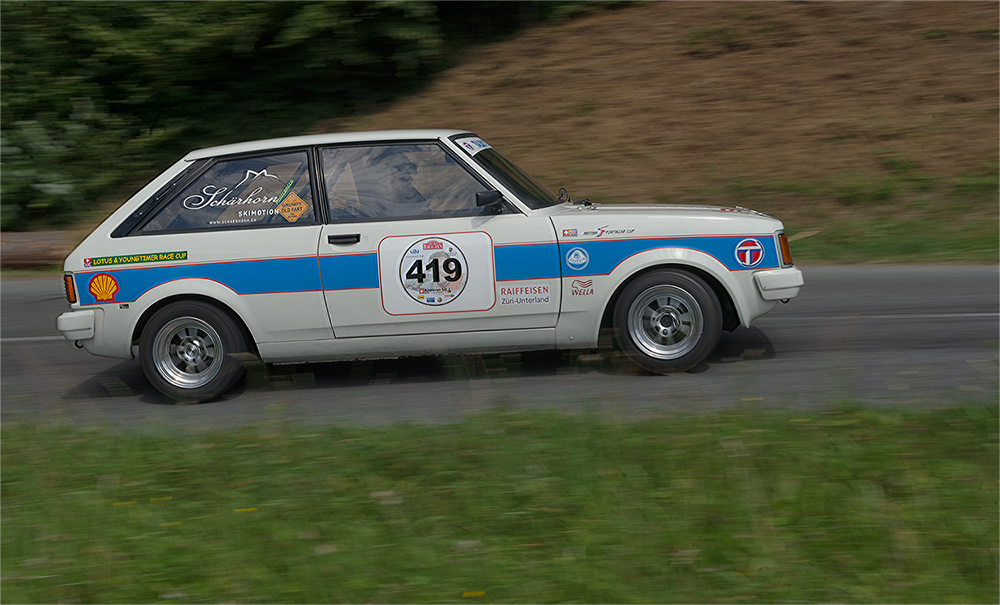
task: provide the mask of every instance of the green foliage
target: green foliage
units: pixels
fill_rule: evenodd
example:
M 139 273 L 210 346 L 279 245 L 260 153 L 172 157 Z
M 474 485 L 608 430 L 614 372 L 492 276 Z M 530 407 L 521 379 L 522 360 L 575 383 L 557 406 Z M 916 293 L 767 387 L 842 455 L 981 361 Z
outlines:
M 996 598 L 998 553 L 998 417 L 994 404 L 951 405 L 939 411 L 850 409 L 799 411 L 748 409 L 612 424 L 586 413 L 578 417 L 500 409 L 453 425 L 304 429 L 269 423 L 257 430 L 187 436 L 176 434 L 122 434 L 20 426 L 3 428 L 2 522 L 3 602 L 362 602 L 455 602 L 474 598 L 486 602 L 983 602 Z
M 193 148 L 259 138 L 299 134 L 317 119 L 351 114 L 389 101 L 397 95 L 415 88 L 446 65 L 447 52 L 490 24 L 480 41 L 515 31 L 522 23 L 551 14 L 568 4 L 502 3 L 363 2 L 9 2 L 3 2 L 0 44 L 0 86 L 2 90 L 2 228 L 6 230 L 45 227 L 76 221 L 99 202 L 118 194 L 122 183 L 141 184 L 162 170 L 165 164 Z
M 3 4 L 3 227 L 9 229 L 34 224 L 58 224 L 72 219 L 136 170 L 147 178 L 164 166 L 148 167 L 196 146 L 299 131 L 303 126 L 292 107 L 321 101 L 332 113 L 352 108 L 358 98 L 381 99 L 428 74 L 441 56 L 441 42 L 432 5 L 425 3 L 14 3 Z

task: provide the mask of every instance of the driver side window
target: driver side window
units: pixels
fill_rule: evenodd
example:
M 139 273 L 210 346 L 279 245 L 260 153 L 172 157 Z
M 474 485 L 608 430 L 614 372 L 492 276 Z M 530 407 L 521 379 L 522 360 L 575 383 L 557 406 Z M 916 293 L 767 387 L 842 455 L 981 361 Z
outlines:
M 483 214 L 484 210 L 476 205 L 476 193 L 489 189 L 437 144 L 404 144 L 375 146 L 324 148 L 321 154 L 331 221 L 341 221 L 473 215 Z

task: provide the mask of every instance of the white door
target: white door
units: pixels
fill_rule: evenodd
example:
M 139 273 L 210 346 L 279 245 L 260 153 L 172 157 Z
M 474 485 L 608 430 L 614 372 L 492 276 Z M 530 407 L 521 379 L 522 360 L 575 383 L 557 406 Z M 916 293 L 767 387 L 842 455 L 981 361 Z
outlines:
M 493 208 L 476 207 L 476 193 L 490 188 L 459 163 L 439 142 L 418 142 L 405 144 L 333 147 L 320 150 L 331 222 L 324 226 L 320 240 L 319 264 L 325 298 L 336 337 L 407 335 L 555 327 L 560 302 L 559 257 L 554 230 L 548 218 L 533 218 L 520 213 L 495 213 Z
M 317 219 L 308 150 L 282 150 L 232 158 L 220 158 L 141 227 L 142 237 L 123 238 L 123 242 L 136 246 L 136 252 L 171 252 L 179 262 L 120 272 L 122 287 L 129 289 L 119 298 L 133 300 L 155 286 L 186 280 L 201 280 L 221 284 L 239 303 L 241 314 L 259 342 L 294 341 L 327 339 L 332 336 L 316 259 L 317 243 L 322 227 Z M 90 259 L 92 264 L 103 259 Z

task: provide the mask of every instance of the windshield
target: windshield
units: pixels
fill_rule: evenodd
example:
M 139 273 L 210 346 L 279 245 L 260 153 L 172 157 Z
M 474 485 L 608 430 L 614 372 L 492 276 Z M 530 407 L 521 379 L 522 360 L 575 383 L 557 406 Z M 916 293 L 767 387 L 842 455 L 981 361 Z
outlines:
M 474 160 L 511 191 L 522 201 L 532 209 L 537 209 L 559 204 L 560 200 L 552 191 L 507 159 L 486 143 L 477 137 L 466 137 L 457 139 L 456 143 L 472 156 Z

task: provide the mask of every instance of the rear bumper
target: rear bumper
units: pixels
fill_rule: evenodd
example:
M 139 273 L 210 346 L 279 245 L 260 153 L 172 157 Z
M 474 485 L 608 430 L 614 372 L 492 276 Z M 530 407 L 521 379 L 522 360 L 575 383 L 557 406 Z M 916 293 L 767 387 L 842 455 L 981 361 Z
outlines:
M 63 334 L 66 339 L 72 341 L 93 339 L 95 333 L 96 313 L 92 310 L 77 310 L 61 314 L 57 319 L 57 329 Z
M 795 266 L 789 268 L 764 271 L 754 273 L 754 281 L 763 299 L 770 301 L 795 298 L 804 282 L 802 272 Z

